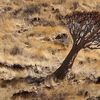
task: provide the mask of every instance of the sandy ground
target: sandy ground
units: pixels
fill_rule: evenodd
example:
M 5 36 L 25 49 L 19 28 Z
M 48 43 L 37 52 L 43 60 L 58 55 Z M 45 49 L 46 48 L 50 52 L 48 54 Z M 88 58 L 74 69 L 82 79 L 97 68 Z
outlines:
M 44 77 L 54 72 L 61 64 L 64 59 L 67 55 L 71 48 L 72 44 L 72 40 L 69 32 L 67 28 L 60 23 L 58 16 L 65 15 L 74 11 L 91 11 L 93 10 L 100 11 L 100 0 L 44 0 L 0 0 L 0 100 L 100 100 L 100 50 L 90 50 L 86 49 L 80 51 L 75 61 L 72 69 L 63 82 L 56 84 L 51 82 L 53 86 L 49 86 L 49 83 L 39 86 L 38 85 L 39 81 Z M 65 35 L 59 39 L 56 37 L 60 35 Z

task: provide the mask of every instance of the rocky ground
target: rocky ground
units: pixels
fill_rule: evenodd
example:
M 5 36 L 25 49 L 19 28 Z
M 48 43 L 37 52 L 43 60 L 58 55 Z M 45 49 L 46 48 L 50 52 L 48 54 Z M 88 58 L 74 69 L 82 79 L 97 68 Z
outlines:
M 94 11 L 92 10 L 100 11 L 100 0 L 43 0 L 0 0 L 0 100 L 100 100 L 100 50 L 91 50 L 85 49 L 80 51 L 74 63 L 72 70 L 68 74 L 63 82 L 57 84 L 51 80 L 51 83 L 40 84 L 44 77 L 54 72 L 61 64 L 64 59 L 67 55 L 71 48 L 72 44 L 72 40 L 69 33 L 68 29 L 61 22 L 62 16 L 70 13 L 73 11 Z

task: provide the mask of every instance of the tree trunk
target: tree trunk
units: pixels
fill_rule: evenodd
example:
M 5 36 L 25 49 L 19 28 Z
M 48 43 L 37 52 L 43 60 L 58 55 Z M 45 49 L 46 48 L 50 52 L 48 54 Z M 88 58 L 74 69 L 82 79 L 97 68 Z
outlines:
M 53 73 L 54 77 L 58 79 L 59 80 L 60 80 L 64 79 L 69 69 L 70 68 L 71 68 L 75 59 L 77 55 L 80 50 L 81 49 L 77 49 L 79 48 L 73 46 L 68 55 L 65 59 L 60 67 Z

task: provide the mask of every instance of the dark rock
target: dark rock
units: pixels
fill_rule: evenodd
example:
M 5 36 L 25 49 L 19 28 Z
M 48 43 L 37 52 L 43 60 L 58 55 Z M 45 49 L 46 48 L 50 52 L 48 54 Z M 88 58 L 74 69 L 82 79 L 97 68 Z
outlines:
M 21 66 L 23 65 L 18 64 L 14 64 L 10 67 L 13 68 L 15 70 L 23 70 L 25 68 Z
M 100 77 L 97 77 L 96 80 L 95 84 L 96 82 L 96 84 L 100 84 Z
M 60 33 L 62 34 L 58 34 L 55 38 L 55 42 L 60 43 L 65 45 L 67 42 L 68 37 L 66 33 Z

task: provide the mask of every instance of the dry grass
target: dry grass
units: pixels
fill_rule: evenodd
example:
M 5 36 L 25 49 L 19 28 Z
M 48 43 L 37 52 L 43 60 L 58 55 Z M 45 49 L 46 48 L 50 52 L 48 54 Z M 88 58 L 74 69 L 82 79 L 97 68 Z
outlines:
M 76 10 L 81 11 L 88 11 L 95 10 L 100 11 L 100 0 L 45 0 L 12 0 L 12 2 L 8 3 L 4 2 L 4 0 L 0 0 L 0 81 L 0 100 L 12 100 L 10 99 L 19 100 L 84 100 L 88 98 L 93 96 L 96 97 L 100 95 L 100 91 L 99 90 L 100 86 L 99 84 L 95 84 L 95 79 L 99 77 L 100 75 L 100 50 L 93 50 L 91 51 L 86 49 L 79 52 L 79 54 L 75 61 L 72 71 L 73 74 L 75 74 L 75 78 L 70 77 L 69 76 L 67 82 L 66 80 L 52 88 L 50 87 L 39 86 L 32 84 L 33 80 L 38 81 L 33 77 L 38 77 L 38 78 L 42 76 L 44 77 L 51 73 L 58 68 L 68 53 L 72 45 L 72 42 L 68 29 L 62 26 L 61 25 L 56 17 L 56 15 L 60 13 L 59 12 L 63 15 L 67 15 L 66 14 Z M 34 26 L 33 24 L 30 24 L 30 19 L 34 18 L 32 19 L 37 18 L 43 19 L 47 22 L 53 22 L 57 25 L 50 25 L 50 24 L 46 26 L 42 24 L 38 24 Z M 57 42 L 56 37 L 60 34 L 65 34 L 69 37 L 65 46 L 62 42 Z M 32 9 L 38 10 L 29 6 L 35 5 L 40 8 L 38 13 L 37 13 Z M 9 11 L 7 11 L 1 10 L 5 8 L 5 7 L 9 7 L 13 8 Z M 20 66 L 24 69 L 22 70 L 17 70 L 19 69 L 14 67 L 16 66 Z M 15 12 L 17 11 L 20 10 L 17 15 L 18 16 L 14 16 Z M 29 15 L 24 14 L 27 12 Z M 53 11 L 57 9 L 57 12 Z M 36 96 L 34 96 L 34 93 L 36 93 Z M 30 11 L 31 8 L 32 11 Z

